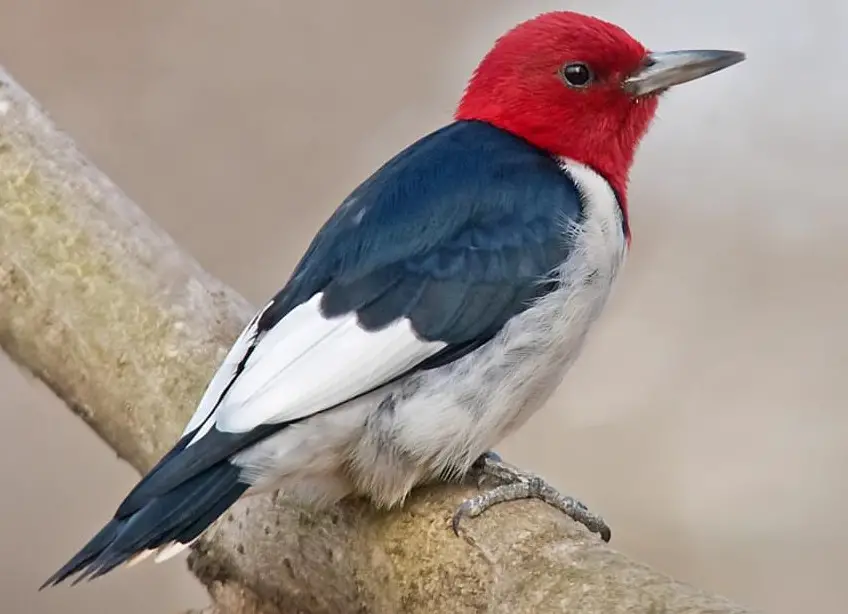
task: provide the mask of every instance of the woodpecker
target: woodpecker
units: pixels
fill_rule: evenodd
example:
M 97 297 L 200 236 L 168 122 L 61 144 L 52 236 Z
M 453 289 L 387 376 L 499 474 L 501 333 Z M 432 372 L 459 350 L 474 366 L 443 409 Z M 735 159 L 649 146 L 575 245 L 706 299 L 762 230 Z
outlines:
M 541 479 L 506 463 L 489 451 L 523 423 L 548 399 L 577 357 L 590 328 L 601 313 L 630 245 L 627 192 L 628 176 L 639 143 L 655 115 L 660 96 L 670 88 L 742 62 L 744 53 L 721 50 L 651 52 L 619 27 L 596 18 L 557 10 L 520 23 L 498 39 L 473 72 L 451 122 L 403 149 L 354 190 L 319 230 L 283 288 L 249 322 L 215 373 L 177 444 L 134 487 L 102 530 L 43 585 L 91 579 L 152 554 L 163 561 L 188 546 L 242 496 L 277 489 L 296 502 L 331 505 L 348 496 L 366 497 L 381 509 L 399 506 L 418 483 L 477 475 L 498 485 L 463 503 L 454 515 L 454 526 L 499 502 L 529 497 L 543 499 L 609 540 L 609 527 L 577 500 L 560 494 Z

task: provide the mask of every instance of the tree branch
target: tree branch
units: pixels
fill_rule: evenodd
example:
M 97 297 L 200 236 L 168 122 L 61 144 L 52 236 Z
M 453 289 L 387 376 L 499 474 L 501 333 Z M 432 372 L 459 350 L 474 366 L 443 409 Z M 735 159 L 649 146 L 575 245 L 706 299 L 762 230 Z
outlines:
M 176 440 L 209 378 L 253 310 L 244 299 L 205 272 L 78 151 L 72 141 L 53 126 L 36 102 L 0 68 L 0 345 L 17 363 L 41 379 L 126 460 L 143 472 Z M 534 501 L 504 504 L 465 524 L 469 541 L 456 538 L 448 527 L 452 511 L 474 488 L 458 485 L 420 488 L 401 512 L 380 514 L 361 502 L 349 502 L 323 515 L 283 504 L 271 496 L 251 498 L 236 505 L 196 547 L 189 560 L 190 568 L 209 589 L 216 613 L 371 613 L 505 612 L 514 613 L 582 612 L 742 613 L 746 610 L 671 579 L 624 557 L 554 510 Z

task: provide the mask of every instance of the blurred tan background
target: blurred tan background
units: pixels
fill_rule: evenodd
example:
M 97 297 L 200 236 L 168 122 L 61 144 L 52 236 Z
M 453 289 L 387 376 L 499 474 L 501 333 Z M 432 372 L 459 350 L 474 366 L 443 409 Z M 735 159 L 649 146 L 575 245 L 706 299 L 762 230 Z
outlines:
M 583 358 L 549 406 L 499 451 L 585 500 L 612 523 L 615 547 L 684 579 L 774 613 L 846 612 L 848 556 L 846 465 L 848 461 L 848 327 L 845 316 L 848 214 L 841 174 L 848 158 L 848 90 L 842 70 L 848 53 L 848 5 L 836 1 L 738 0 L 637 2 L 585 0 L 566 5 L 618 22 L 653 48 L 728 47 L 748 51 L 749 62 L 670 93 L 638 159 L 630 191 L 635 241 L 622 283 Z M 288 2 L 281 0 L 0 0 L 0 62 L 39 99 L 89 156 L 208 268 L 260 304 L 281 285 L 317 227 L 348 192 L 388 157 L 419 136 L 447 121 L 466 78 L 494 38 L 516 21 L 567 3 L 497 0 L 402 2 L 387 0 Z M 1 436 L 0 609 L 4 614 L 166 613 L 204 604 L 206 598 L 179 561 L 121 571 L 89 586 L 36 593 L 35 588 L 106 520 L 137 476 L 48 393 L 0 356 Z

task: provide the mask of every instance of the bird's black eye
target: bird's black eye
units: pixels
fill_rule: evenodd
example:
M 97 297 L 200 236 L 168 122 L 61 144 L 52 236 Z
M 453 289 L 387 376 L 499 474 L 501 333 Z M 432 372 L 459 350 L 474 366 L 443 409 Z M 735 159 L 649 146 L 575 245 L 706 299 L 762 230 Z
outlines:
M 561 74 L 567 85 L 573 88 L 585 88 L 592 82 L 593 78 L 592 72 L 586 64 L 582 63 L 569 63 L 562 67 Z

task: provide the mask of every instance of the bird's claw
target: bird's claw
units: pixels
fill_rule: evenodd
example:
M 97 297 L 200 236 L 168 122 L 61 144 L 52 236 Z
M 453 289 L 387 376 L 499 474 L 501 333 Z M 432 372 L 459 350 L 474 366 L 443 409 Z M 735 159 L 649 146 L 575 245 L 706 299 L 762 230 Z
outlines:
M 455 534 L 459 536 L 460 524 L 465 517 L 475 518 L 496 504 L 530 498 L 536 498 L 559 510 L 594 533 L 598 533 L 605 542 L 609 542 L 611 535 L 611 529 L 601 517 L 593 513 L 579 500 L 561 494 L 540 477 L 523 471 L 502 461 L 499 456 L 488 452 L 475 462 L 470 473 L 476 473 L 479 486 L 488 479 L 500 483 L 496 487 L 464 501 L 457 509 L 452 520 L 452 527 Z

